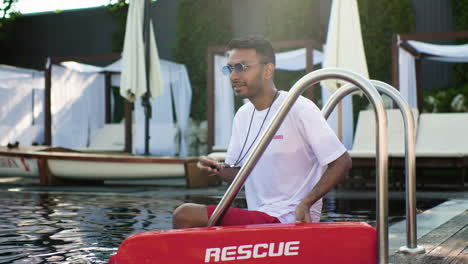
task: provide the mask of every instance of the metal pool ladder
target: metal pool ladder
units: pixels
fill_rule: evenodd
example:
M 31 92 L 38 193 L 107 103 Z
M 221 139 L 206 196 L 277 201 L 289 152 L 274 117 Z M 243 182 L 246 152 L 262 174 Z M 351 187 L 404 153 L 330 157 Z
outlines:
M 392 86 L 383 82 L 375 80 L 370 80 L 371 84 L 381 93 L 386 95 L 392 99 L 399 109 L 402 115 L 405 131 L 405 161 L 406 215 L 406 226 L 407 244 L 399 249 L 402 252 L 412 254 L 420 254 L 425 252 L 424 248 L 417 245 L 416 203 L 416 180 L 415 157 L 415 123 L 411 109 L 398 91 Z M 346 96 L 355 92 L 359 91 L 359 88 L 351 84 L 347 84 L 331 95 L 326 105 L 323 107 L 322 112 L 325 118 L 328 118 L 336 105 Z
M 230 205 L 242 187 L 245 181 L 278 129 L 287 114 L 298 97 L 307 89 L 318 82 L 329 79 L 339 79 L 347 82 L 355 86 L 364 93 L 374 108 L 377 125 L 376 126 L 376 147 L 377 153 L 376 160 L 377 184 L 376 188 L 377 192 L 377 225 L 378 245 L 377 247 L 378 263 L 388 263 L 388 163 L 387 142 L 387 118 L 382 100 L 378 92 L 371 82 L 363 77 L 350 71 L 334 68 L 326 68 L 309 73 L 296 82 L 289 92 L 288 96 L 282 104 L 256 146 L 248 156 L 246 161 L 229 187 L 209 220 L 208 226 L 215 226 Z

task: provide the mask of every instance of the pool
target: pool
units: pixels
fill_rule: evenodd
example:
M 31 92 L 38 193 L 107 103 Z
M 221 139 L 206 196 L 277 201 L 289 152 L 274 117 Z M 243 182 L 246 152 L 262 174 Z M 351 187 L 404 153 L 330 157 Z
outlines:
M 0 188 L 0 263 L 107 263 L 108 258 L 117 251 L 118 246 L 129 235 L 143 231 L 167 229 L 171 228 L 172 210 L 183 202 L 193 202 L 211 204 L 217 203 L 225 190 L 218 188 L 191 190 L 179 187 L 130 188 L 120 187 L 107 188 L 103 187 L 43 188 L 17 187 L 19 188 Z M 375 221 L 375 198 L 343 198 L 330 194 L 324 200 L 322 221 L 364 221 L 373 225 Z M 405 209 L 404 200 L 390 200 L 390 222 L 404 219 Z M 422 210 L 433 207 L 445 200 L 420 200 L 417 207 Z M 235 202 L 235 206 L 241 207 L 245 206 L 245 200 L 241 198 Z

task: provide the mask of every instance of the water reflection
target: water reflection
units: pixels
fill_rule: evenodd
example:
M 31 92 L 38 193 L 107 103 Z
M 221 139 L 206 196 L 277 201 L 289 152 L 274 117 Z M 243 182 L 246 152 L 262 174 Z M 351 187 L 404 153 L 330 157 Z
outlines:
M 122 241 L 128 236 L 135 233 L 152 230 L 159 230 L 171 228 L 172 211 L 183 202 L 192 202 L 206 204 L 217 204 L 221 197 L 216 195 L 185 195 L 183 191 L 174 192 L 170 190 L 159 190 L 154 192 L 136 193 L 98 193 L 94 192 L 82 193 L 62 193 L 12 192 L 0 191 L 0 259 L 1 263 L 106 263 L 110 255 L 114 254 Z M 330 198 L 324 200 L 324 204 L 322 221 L 364 221 L 373 224 L 375 217 L 375 200 L 347 200 Z M 390 210 L 390 215 L 399 219 L 404 215 L 404 202 L 399 200 L 396 204 L 390 203 L 390 208 L 400 208 L 397 212 Z M 245 199 L 237 199 L 233 206 L 245 208 Z M 434 206 L 432 201 L 426 208 Z
M 174 208 L 173 201 L 166 199 L 153 200 L 152 197 L 82 194 L 15 193 L 3 192 L 0 196 L 0 201 L 3 205 L 0 211 L 0 263 L 105 263 L 109 256 L 114 253 L 122 240 L 130 234 L 144 231 L 171 228 L 171 213 Z

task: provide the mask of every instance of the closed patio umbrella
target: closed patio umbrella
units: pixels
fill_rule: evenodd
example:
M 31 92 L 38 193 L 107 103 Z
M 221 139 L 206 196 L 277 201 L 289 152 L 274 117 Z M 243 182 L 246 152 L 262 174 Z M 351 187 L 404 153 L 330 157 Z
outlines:
M 145 114 L 146 118 L 145 127 L 145 154 L 149 154 L 149 148 L 148 144 L 149 138 L 149 120 L 151 117 L 151 106 L 149 102 L 149 97 L 155 98 L 163 93 L 163 84 L 161 76 L 159 59 L 153 27 L 150 17 L 150 0 L 131 0 L 129 5 L 123 51 L 122 56 L 122 67 L 120 93 L 123 97 L 132 102 L 139 98 L 142 98 L 142 103 L 145 108 Z
M 332 5 L 325 49 L 325 55 L 323 63 L 323 68 L 332 67 L 342 68 L 356 72 L 366 78 L 368 78 L 368 72 L 362 37 L 360 23 L 358 7 L 356 0 L 333 0 Z M 344 82 L 333 80 L 328 80 L 321 83 L 328 91 L 333 92 L 337 90 Z M 342 134 L 341 123 L 341 104 L 338 105 L 338 132 L 340 139 Z

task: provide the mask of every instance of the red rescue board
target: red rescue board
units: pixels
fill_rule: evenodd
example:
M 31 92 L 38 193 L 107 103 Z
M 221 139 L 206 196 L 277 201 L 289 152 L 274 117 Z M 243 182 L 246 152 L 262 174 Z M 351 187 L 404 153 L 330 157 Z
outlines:
M 293 263 L 297 264 L 312 263 L 342 264 L 347 263 L 376 263 L 377 257 L 377 234 L 375 229 L 366 223 L 343 222 L 339 223 L 278 224 L 272 224 L 237 226 L 199 228 L 145 232 L 133 235 L 124 240 L 117 252 L 109 261 L 110 264 L 152 263 L 163 264 L 234 263 L 238 264 L 247 263 L 266 263 L 270 264 L 281 263 Z

